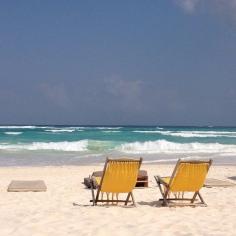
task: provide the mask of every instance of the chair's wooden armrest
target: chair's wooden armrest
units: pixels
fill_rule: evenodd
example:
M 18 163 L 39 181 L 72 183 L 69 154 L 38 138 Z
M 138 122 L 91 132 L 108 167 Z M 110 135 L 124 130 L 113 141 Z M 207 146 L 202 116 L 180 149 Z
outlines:
M 154 176 L 155 180 L 156 180 L 157 184 L 164 184 L 162 185 L 168 186 L 168 184 L 161 178 L 163 177 L 158 176 Z

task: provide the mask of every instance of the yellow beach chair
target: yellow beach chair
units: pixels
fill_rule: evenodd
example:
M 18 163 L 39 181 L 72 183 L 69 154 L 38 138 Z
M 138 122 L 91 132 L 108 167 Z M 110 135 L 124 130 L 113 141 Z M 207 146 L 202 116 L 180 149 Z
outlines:
M 207 206 L 199 192 L 202 187 L 203 187 L 207 173 L 212 163 L 212 160 L 203 161 L 195 160 L 187 160 L 185 161 L 180 159 L 177 163 L 171 177 L 166 177 L 154 176 L 158 185 L 163 198 L 159 200 L 161 200 L 163 206 L 180 205 L 188 205 L 197 206 L 195 205 Z M 184 192 L 193 192 L 193 198 L 184 198 Z M 200 202 L 198 203 L 194 203 L 198 195 Z M 178 204 L 174 201 L 182 201 L 182 204 Z M 171 198 L 171 195 L 175 196 Z
M 90 181 L 91 181 L 92 200 L 89 202 L 93 202 L 94 207 L 99 202 L 117 204 L 120 202 L 124 202 L 126 206 L 129 202 L 130 196 L 135 207 L 135 202 L 134 197 L 132 191 L 134 189 L 138 176 L 138 172 L 142 162 L 142 158 L 138 159 L 109 159 L 108 157 L 105 163 L 102 177 L 91 177 Z M 121 193 L 127 193 L 127 196 L 125 200 L 119 200 L 117 196 Z M 95 184 L 97 187 L 97 192 L 95 198 L 94 188 Z M 107 197 L 104 200 L 104 194 Z M 115 195 L 116 199 L 113 199 Z

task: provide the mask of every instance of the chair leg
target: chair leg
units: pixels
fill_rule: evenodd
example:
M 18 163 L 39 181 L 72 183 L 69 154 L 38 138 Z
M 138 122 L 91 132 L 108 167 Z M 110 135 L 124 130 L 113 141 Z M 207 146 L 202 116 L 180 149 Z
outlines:
M 116 200 L 117 200 L 116 204 L 118 205 L 118 203 L 119 197 L 118 199 L 119 193 L 116 193 Z
M 165 190 L 162 189 L 160 181 L 158 184 L 161 194 L 163 198 L 163 202 L 162 205 L 164 206 L 168 206 L 168 201 L 167 200 L 169 193 L 169 189 L 165 187 Z
M 195 203 L 194 202 L 198 194 L 198 192 L 195 192 L 192 199 L 191 198 L 191 203 Z
M 169 205 L 167 199 L 169 193 L 168 188 L 165 193 L 164 195 L 163 193 L 163 201 L 162 205 L 164 206 L 168 206 Z
M 99 199 L 100 189 L 100 186 L 97 191 L 97 194 L 95 200 L 95 204 L 96 206 Z
M 199 192 L 197 192 L 198 195 L 202 203 L 203 204 L 207 206 L 207 205 L 203 199 Z
M 92 176 L 89 176 L 90 180 L 90 184 L 91 188 L 92 198 L 93 206 L 95 206 L 95 200 L 94 187 L 93 181 L 91 177 Z
M 133 204 L 136 208 L 136 203 L 132 192 L 131 191 L 131 196 L 133 203 Z
M 162 188 L 160 183 L 158 181 L 158 186 L 162 196 L 164 196 L 164 192 Z
M 199 198 L 202 204 L 207 206 L 207 205 L 199 192 L 198 190 L 197 192 L 195 192 L 192 199 L 191 198 L 191 203 L 195 203 L 194 202 L 197 196 L 199 196 Z
M 127 205 L 130 197 L 131 193 L 129 192 L 126 199 L 125 204 L 126 205 Z

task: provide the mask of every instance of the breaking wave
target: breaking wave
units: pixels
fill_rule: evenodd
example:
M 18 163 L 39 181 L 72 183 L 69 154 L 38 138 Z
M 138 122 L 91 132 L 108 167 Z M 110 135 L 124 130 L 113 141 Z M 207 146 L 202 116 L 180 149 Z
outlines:
M 95 129 L 104 130 L 117 130 L 123 128 L 121 127 L 94 127 Z
M 11 150 L 15 151 L 28 150 L 32 151 L 41 150 L 46 150 L 65 151 L 70 151 L 74 152 L 81 151 L 87 151 L 88 144 L 88 140 L 80 140 L 82 141 L 67 142 L 69 141 L 59 142 L 35 142 L 27 144 L 0 144 L 0 150 Z
M 0 150 L 13 151 L 25 151 L 23 150 L 34 151 L 41 150 L 71 152 L 78 152 L 95 151 L 96 153 L 100 153 L 109 150 L 114 150 L 116 143 L 111 141 L 105 141 L 93 140 L 84 139 L 84 140 L 77 141 L 73 141 L 51 142 L 42 142 L 22 143 L 12 144 L 4 143 L 0 143 Z
M 37 128 L 37 126 L 0 126 L 0 129 L 32 129 Z
M 182 137 L 200 137 L 204 138 L 211 137 L 236 137 L 236 132 L 228 132 L 210 131 L 187 131 L 173 132 L 169 132 L 167 131 L 164 133 L 161 134 L 168 135 Z
M 120 133 L 122 131 L 114 130 L 106 130 L 101 132 L 105 133 Z
M 19 135 L 23 133 L 24 132 L 4 132 L 5 134 L 10 135 Z
M 44 131 L 49 132 L 56 133 L 67 132 L 73 132 L 76 130 L 74 129 L 48 129 Z
M 170 131 L 165 131 L 151 130 L 136 130 L 131 132 L 138 133 L 156 133 L 163 134 L 161 133 L 165 134 L 163 133 L 168 132 Z
M 220 131 L 169 131 L 151 130 L 138 130 L 132 132 L 139 133 L 146 133 L 155 134 L 155 133 L 167 136 L 185 137 L 187 138 L 194 137 L 206 138 L 209 137 L 228 137 L 235 138 L 236 136 L 236 132 Z
M 160 140 L 156 141 L 136 142 L 122 144 L 118 148 L 119 151 L 132 154 L 143 154 L 164 153 L 168 154 L 181 153 L 236 153 L 236 145 L 229 145 L 217 143 L 200 143 L 196 142 L 192 143 L 177 143 L 171 142 L 164 140 Z

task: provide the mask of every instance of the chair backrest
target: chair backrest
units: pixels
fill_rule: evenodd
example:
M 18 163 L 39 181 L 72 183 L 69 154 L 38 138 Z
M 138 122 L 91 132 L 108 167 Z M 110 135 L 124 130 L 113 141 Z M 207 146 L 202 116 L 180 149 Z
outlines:
M 177 163 L 170 180 L 169 185 L 170 187 L 170 191 L 175 192 L 183 192 L 181 191 L 192 192 L 199 191 L 203 185 L 208 171 L 212 162 L 212 160 L 202 161 L 195 160 L 190 161 L 186 161 L 180 160 Z
M 138 174 L 139 169 L 142 161 L 142 158 L 138 159 L 107 159 L 106 163 L 105 164 L 100 186 L 101 186 L 101 192 L 118 193 L 127 193 L 132 191 L 132 190 L 135 186 L 137 180 Z

